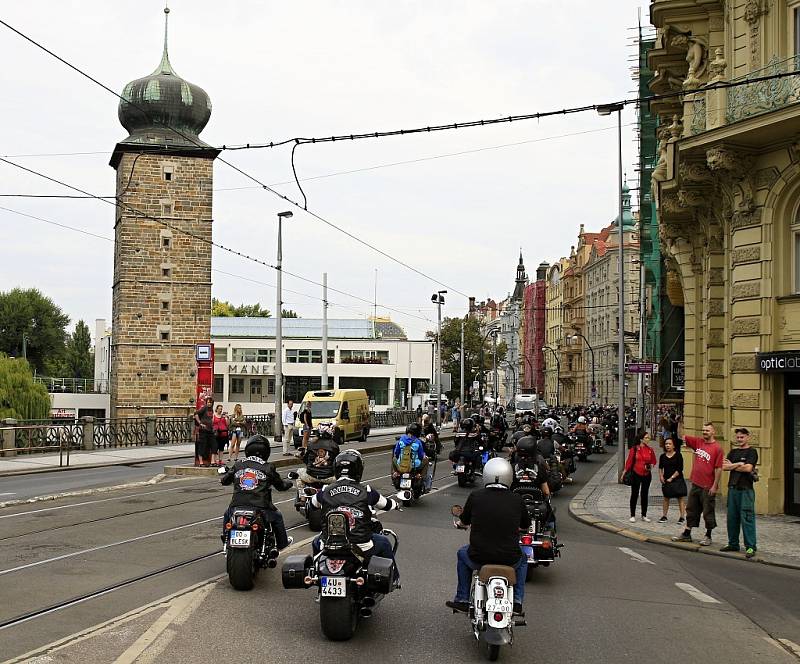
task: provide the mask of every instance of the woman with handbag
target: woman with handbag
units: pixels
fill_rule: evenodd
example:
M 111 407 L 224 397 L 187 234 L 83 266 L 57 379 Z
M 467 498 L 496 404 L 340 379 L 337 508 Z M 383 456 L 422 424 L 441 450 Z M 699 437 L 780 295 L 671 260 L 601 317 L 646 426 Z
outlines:
M 677 448 L 674 439 L 668 438 L 664 441 L 665 452 L 659 457 L 659 475 L 662 486 L 663 502 L 663 514 L 658 523 L 666 523 L 671 498 L 677 498 L 680 515 L 679 524 L 685 523 L 685 516 L 686 498 L 688 491 L 685 479 L 683 475 L 684 463 L 683 458 Z
M 620 481 L 631 487 L 630 508 L 630 522 L 636 522 L 635 516 L 637 501 L 641 500 L 641 515 L 642 521 L 651 522 L 647 516 L 649 487 L 651 482 L 651 471 L 656 462 L 655 454 L 649 444 L 651 437 L 648 431 L 640 431 L 636 436 L 636 442 L 630 449 L 626 460 L 624 473 Z

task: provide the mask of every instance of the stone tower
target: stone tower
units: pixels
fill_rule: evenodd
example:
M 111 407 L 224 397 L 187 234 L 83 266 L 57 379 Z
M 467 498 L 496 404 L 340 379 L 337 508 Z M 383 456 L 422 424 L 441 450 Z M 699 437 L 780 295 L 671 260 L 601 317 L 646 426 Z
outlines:
M 212 206 L 213 161 L 220 152 L 197 138 L 211 116 L 211 102 L 205 91 L 179 77 L 170 65 L 167 48 L 167 22 L 169 10 L 165 9 L 165 34 L 162 61 L 152 74 L 129 83 L 124 89 L 118 112 L 119 120 L 130 135 L 116 145 L 110 163 L 116 171 L 116 206 L 110 387 L 112 417 L 154 415 L 184 415 L 193 409 L 196 386 L 195 344 L 210 339 Z

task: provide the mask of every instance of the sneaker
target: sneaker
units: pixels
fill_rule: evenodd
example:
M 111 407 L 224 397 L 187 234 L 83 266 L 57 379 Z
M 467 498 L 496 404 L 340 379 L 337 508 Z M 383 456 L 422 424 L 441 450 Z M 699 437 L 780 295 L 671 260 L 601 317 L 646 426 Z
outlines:
M 711 546 L 712 544 L 712 540 L 710 537 L 706 536 L 699 542 L 700 546 Z
M 671 541 L 676 542 L 692 542 L 692 539 L 690 535 L 679 534 L 681 535 L 672 536 Z
M 636 520 L 635 516 L 631 516 L 629 520 L 631 523 L 635 523 L 636 521 Z
M 729 545 L 726 545 L 719 550 L 722 552 L 737 552 L 741 549 L 737 546 L 733 546 L 728 544 Z
M 745 553 L 745 557 L 749 559 L 754 557 L 756 550 L 756 549 L 752 547 L 748 547 L 750 548 L 747 548 Z
M 523 606 L 521 603 L 515 602 L 513 604 L 513 611 L 514 615 L 523 616 L 524 616 Z
M 642 521 L 645 522 L 650 523 L 651 521 L 652 520 L 648 517 L 643 515 L 641 518 Z
M 658 519 L 658 523 L 667 523 L 668 520 L 666 516 L 662 516 L 662 517 Z
M 680 517 L 678 520 L 677 524 L 683 524 L 685 523 L 685 519 L 684 517 Z
M 469 603 L 464 601 L 446 601 L 445 603 L 447 607 L 451 609 L 455 612 L 463 612 L 465 613 L 469 611 Z

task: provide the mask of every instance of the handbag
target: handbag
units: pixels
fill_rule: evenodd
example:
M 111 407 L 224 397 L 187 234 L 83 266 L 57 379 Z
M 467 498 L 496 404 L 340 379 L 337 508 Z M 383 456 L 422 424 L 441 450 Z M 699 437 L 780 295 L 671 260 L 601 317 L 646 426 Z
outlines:
M 662 492 L 665 498 L 678 498 L 687 496 L 688 492 L 688 488 L 685 480 L 682 476 L 670 482 L 665 482 L 662 486 Z
M 622 483 L 627 486 L 632 486 L 633 482 L 633 468 L 636 462 L 636 448 L 634 448 L 633 458 L 633 462 L 631 468 L 624 473 L 622 479 Z

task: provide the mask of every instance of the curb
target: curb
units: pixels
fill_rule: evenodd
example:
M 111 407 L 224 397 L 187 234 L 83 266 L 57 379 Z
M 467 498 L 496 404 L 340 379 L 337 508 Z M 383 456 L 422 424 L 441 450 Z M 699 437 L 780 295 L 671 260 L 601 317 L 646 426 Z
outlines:
M 592 495 L 601 482 L 598 478 L 604 473 L 609 465 L 617 462 L 616 458 L 612 458 L 599 468 L 579 493 L 570 502 L 568 506 L 569 514 L 576 520 L 590 526 L 637 541 L 644 543 L 656 544 L 686 551 L 735 560 L 747 563 L 758 563 L 770 566 L 796 570 L 800 570 L 800 563 L 785 562 L 759 556 L 749 560 L 740 555 L 732 553 L 718 551 L 695 543 L 675 542 L 668 538 L 630 529 L 624 526 L 608 521 L 606 517 L 592 512 L 586 505 L 587 498 Z

